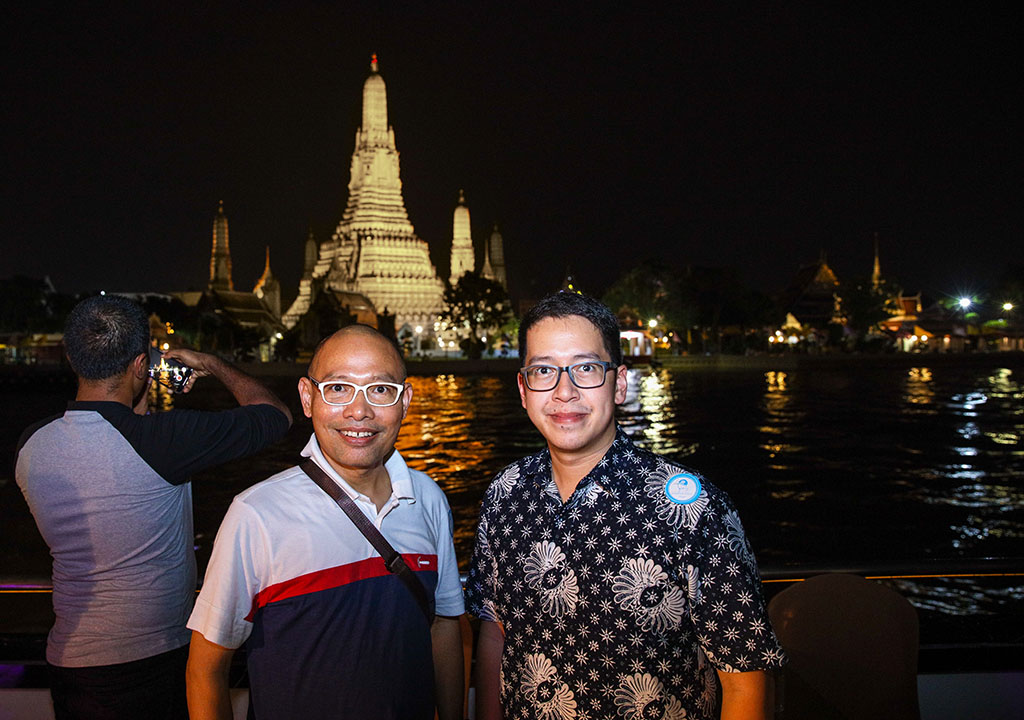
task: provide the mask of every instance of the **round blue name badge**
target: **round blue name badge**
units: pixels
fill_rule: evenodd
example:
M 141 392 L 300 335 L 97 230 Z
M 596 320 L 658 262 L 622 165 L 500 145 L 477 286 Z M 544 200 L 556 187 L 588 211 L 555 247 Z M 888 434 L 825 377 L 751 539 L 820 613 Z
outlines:
M 698 498 L 701 492 L 701 484 L 698 478 L 692 474 L 684 473 L 680 473 L 675 475 L 668 479 L 665 486 L 665 493 L 668 499 L 674 503 L 683 505 L 692 503 Z

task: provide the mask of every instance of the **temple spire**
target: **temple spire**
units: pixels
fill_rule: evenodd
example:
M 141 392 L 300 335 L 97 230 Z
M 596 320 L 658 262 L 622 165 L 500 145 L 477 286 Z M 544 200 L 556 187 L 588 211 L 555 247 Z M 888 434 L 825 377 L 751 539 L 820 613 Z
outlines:
M 465 201 L 464 192 L 460 188 L 459 195 L 459 200 L 453 214 L 453 232 L 451 256 L 451 264 L 449 282 L 454 286 L 462 276 L 468 272 L 473 272 L 475 268 L 475 258 L 471 233 L 470 213 Z
M 881 283 L 881 278 L 878 235 L 877 230 L 874 234 L 874 260 L 872 276 L 872 287 L 877 290 Z
M 213 224 L 213 235 L 210 268 L 210 276 L 208 287 L 212 290 L 233 290 L 232 274 L 228 232 L 228 222 L 223 209 L 223 200 L 221 200 Z
M 280 283 L 273 275 L 270 264 L 270 247 L 266 245 L 265 267 L 262 275 L 255 285 L 253 292 L 256 296 L 262 299 L 275 318 L 280 318 L 281 314 L 280 291 Z
M 507 289 L 507 282 L 504 256 L 503 239 L 497 223 L 494 223 L 493 230 L 486 245 L 487 249 L 487 259 L 491 274 L 491 278 Z
M 430 259 L 429 246 L 416 235 L 403 201 L 399 158 L 394 131 L 388 123 L 387 92 L 377 58 L 373 55 L 363 87 L 362 125 L 356 130 L 348 186 L 348 196 L 344 212 L 333 233 L 318 245 L 310 233 L 305 246 L 304 271 L 298 295 L 281 320 L 290 329 L 306 316 L 320 292 L 343 294 L 345 298 L 363 295 L 371 308 L 392 313 L 399 329 L 406 325 L 432 327 L 443 304 L 443 283 Z
M 319 247 L 315 238 L 312 226 L 309 226 L 307 238 L 304 247 L 304 264 L 303 277 L 311 277 L 318 258 Z
M 383 79 L 379 72 L 375 53 L 371 62 L 371 72 L 364 83 L 361 134 L 365 142 L 374 147 L 385 147 L 389 146 L 386 87 Z

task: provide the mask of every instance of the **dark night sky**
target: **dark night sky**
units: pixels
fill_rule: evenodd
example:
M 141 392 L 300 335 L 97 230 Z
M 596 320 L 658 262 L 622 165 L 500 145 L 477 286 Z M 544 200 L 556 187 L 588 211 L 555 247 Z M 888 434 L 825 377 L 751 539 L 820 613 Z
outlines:
M 330 236 L 344 206 L 363 83 L 372 51 L 378 53 L 398 145 L 407 209 L 443 276 L 447 274 L 452 212 L 459 188 L 465 188 L 479 247 L 496 219 L 501 222 L 515 294 L 551 289 L 570 265 L 583 287 L 598 293 L 637 261 L 736 267 L 747 281 L 767 291 L 783 287 L 799 267 L 825 253 L 841 278 L 871 272 L 873 231 L 879 232 L 884 272 L 908 289 L 936 295 L 974 290 L 1002 268 L 1021 238 L 1020 10 L 917 4 L 913 11 L 851 6 L 847 11 L 767 5 L 748 11 L 635 8 L 607 13 L 585 5 L 516 4 L 514 10 L 437 9 L 384 12 L 377 3 L 202 8 L 165 3 L 158 9 L 86 4 L 67 9 L 38 4 L 8 17 L 3 102 L 5 175 L 0 240 L 0 276 L 49 274 L 60 290 L 177 290 L 205 286 L 213 215 L 221 198 L 229 215 L 235 286 L 249 290 L 262 269 L 264 246 L 270 244 L 274 269 L 290 298 L 297 286 L 307 225 L 323 240 Z

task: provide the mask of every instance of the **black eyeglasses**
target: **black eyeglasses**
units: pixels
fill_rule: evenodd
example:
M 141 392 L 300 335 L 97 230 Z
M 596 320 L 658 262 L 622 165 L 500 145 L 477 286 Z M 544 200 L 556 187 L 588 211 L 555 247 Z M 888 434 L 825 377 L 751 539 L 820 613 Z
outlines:
M 581 389 L 590 389 L 601 387 L 605 382 L 607 372 L 616 369 L 618 365 L 605 361 L 585 361 L 566 366 L 557 366 L 537 364 L 524 367 L 519 371 L 523 378 L 527 388 L 533 391 L 546 391 L 554 389 L 558 385 L 562 373 L 567 372 L 573 385 Z

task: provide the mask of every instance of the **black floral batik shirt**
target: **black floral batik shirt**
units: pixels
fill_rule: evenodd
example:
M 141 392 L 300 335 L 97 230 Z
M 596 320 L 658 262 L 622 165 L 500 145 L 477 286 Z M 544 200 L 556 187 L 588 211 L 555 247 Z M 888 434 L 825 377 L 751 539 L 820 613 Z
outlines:
M 466 590 L 468 610 L 482 619 L 501 623 L 506 634 L 501 669 L 501 699 L 506 719 L 580 720 L 714 717 L 718 670 L 733 672 L 779 668 L 785 659 L 769 623 L 754 557 L 730 498 L 698 474 L 635 446 L 620 429 L 610 450 L 563 505 L 552 477 L 550 455 L 546 450 L 512 464 L 497 475 L 486 492 Z

